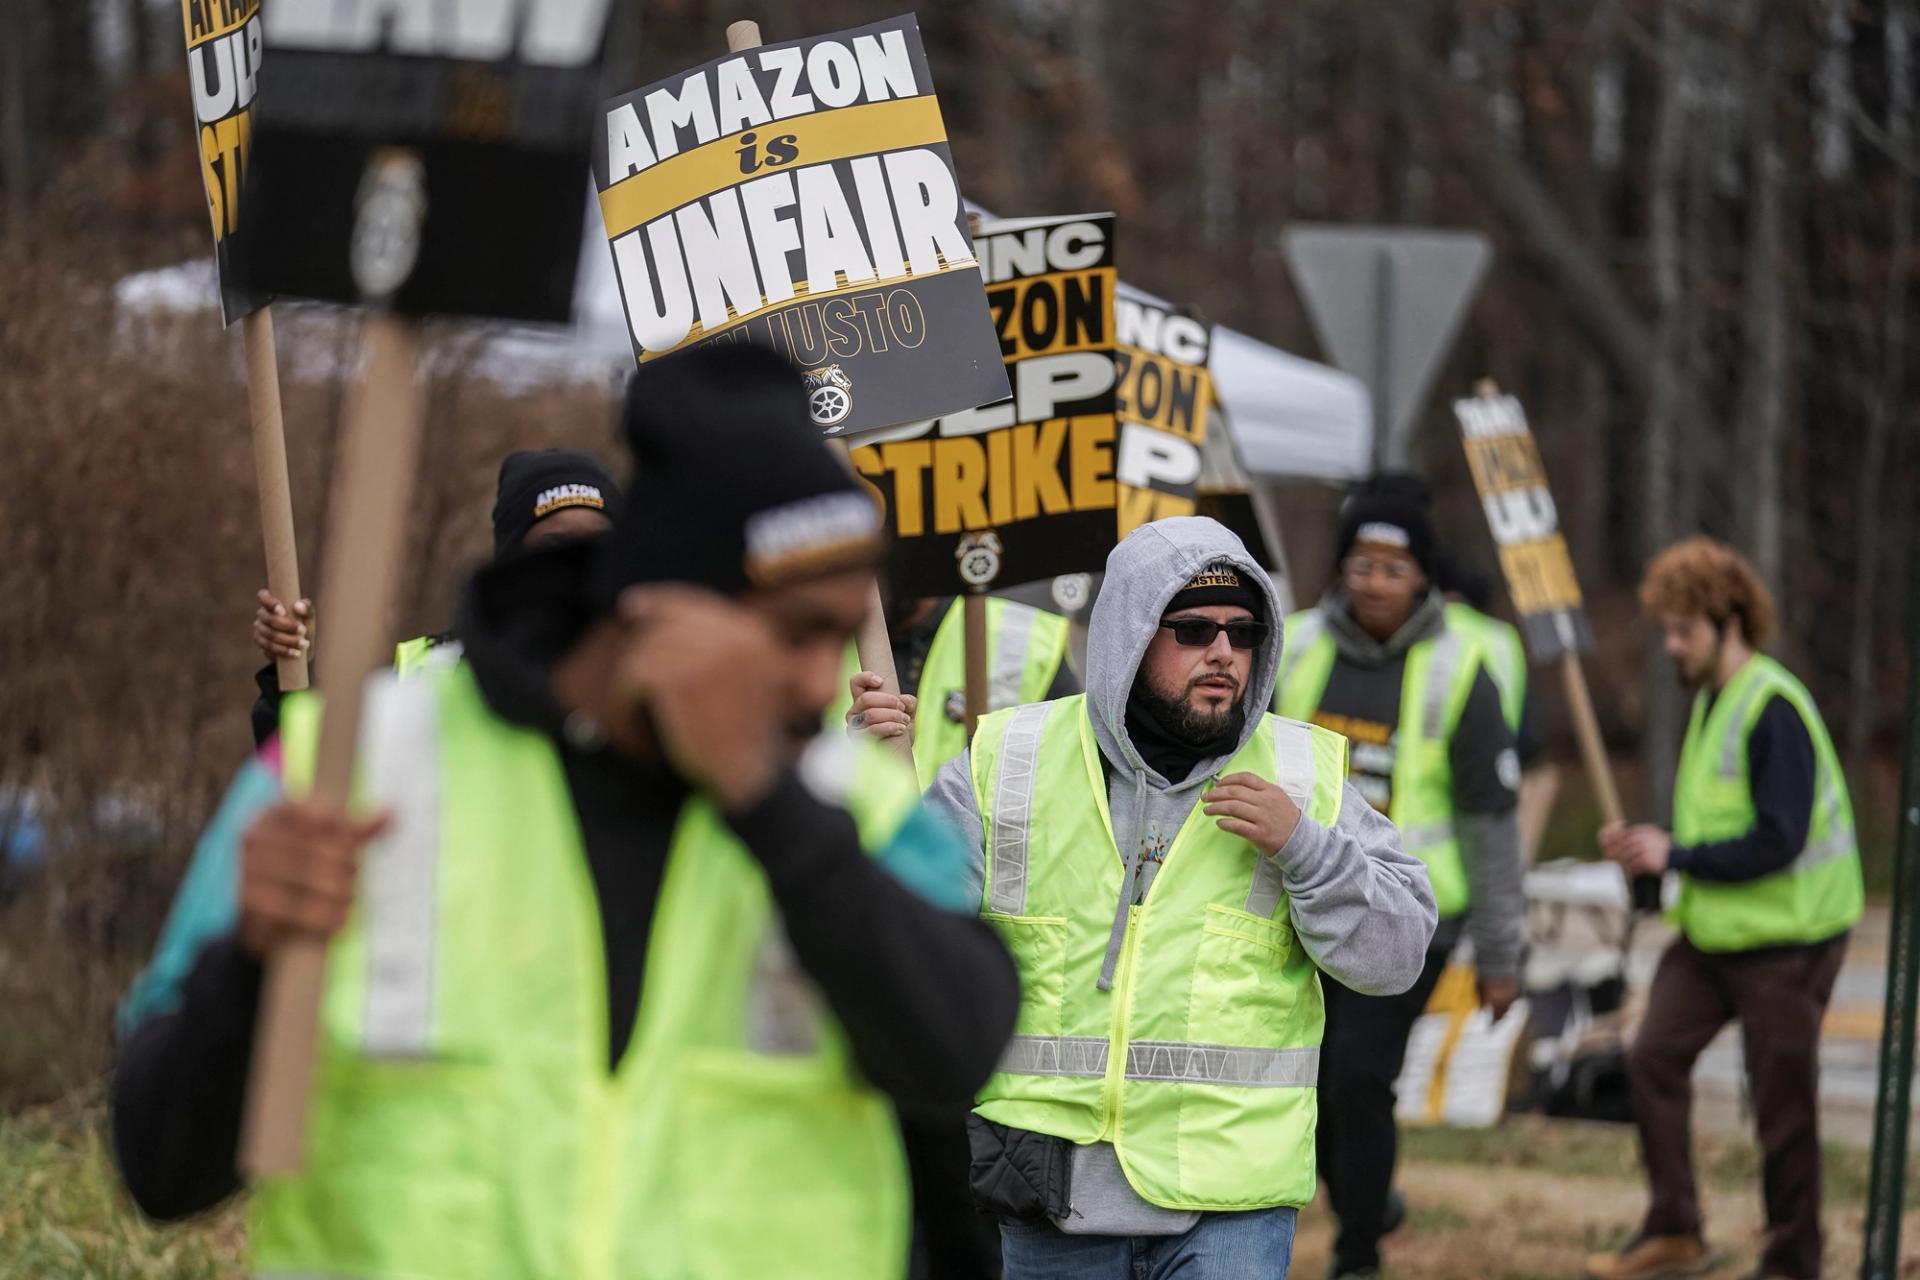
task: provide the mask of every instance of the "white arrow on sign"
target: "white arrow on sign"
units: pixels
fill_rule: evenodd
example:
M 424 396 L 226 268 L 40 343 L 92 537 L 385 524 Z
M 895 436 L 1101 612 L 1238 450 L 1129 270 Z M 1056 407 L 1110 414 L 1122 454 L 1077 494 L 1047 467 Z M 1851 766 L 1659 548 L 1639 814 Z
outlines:
M 1450 347 L 1467 306 L 1476 293 L 1492 256 L 1490 242 L 1478 232 L 1298 224 L 1286 228 L 1282 238 L 1287 260 L 1326 354 L 1341 368 L 1363 380 L 1373 392 L 1377 443 L 1388 465 L 1405 465 L 1407 432 L 1426 395 L 1439 362 Z

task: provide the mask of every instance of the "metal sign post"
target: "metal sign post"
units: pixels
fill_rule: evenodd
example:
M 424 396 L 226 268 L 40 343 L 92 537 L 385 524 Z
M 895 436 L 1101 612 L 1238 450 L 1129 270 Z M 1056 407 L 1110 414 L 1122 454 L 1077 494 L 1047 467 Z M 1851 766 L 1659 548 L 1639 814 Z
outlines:
M 1920 995 L 1920 535 L 1912 551 L 1914 588 L 1910 596 L 1910 646 L 1906 737 L 1890 921 L 1885 1002 L 1861 1280 L 1895 1280 L 1899 1272 L 1899 1246 L 1905 1183 L 1912 1082 L 1915 1063 L 1916 997 Z
M 1491 243 L 1480 233 L 1442 230 L 1297 224 L 1283 232 L 1282 243 L 1291 270 L 1326 355 L 1369 386 L 1375 410 L 1375 465 L 1400 467 L 1408 462 L 1408 433 L 1491 260 Z

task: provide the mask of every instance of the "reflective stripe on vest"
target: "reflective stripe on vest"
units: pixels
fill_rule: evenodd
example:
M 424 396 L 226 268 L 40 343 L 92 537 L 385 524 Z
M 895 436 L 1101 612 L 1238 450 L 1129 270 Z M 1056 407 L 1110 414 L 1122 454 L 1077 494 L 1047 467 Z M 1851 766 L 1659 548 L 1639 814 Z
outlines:
M 1320 1054 L 1319 1048 L 1263 1049 L 1178 1042 L 1131 1041 L 1128 1046 L 1124 1078 L 1137 1080 L 1184 1081 L 1252 1087 L 1312 1087 L 1317 1085 Z M 996 1068 L 1009 1073 L 1060 1076 L 1101 1077 L 1106 1076 L 1111 1042 L 1101 1037 L 1051 1037 L 1015 1035 Z
M 388 831 L 366 848 L 360 902 L 364 920 L 367 968 L 364 1049 L 371 1056 L 419 1057 L 427 1052 L 433 993 L 440 792 L 437 699 L 429 682 L 412 680 L 374 685 L 362 745 L 371 804 L 394 815 Z
M 1301 722 L 1275 716 L 1270 718 L 1276 771 L 1274 780 L 1304 814 L 1310 808 L 1314 778 L 1314 765 L 1311 727 Z M 1262 857 L 1256 860 L 1253 881 L 1244 904 L 1244 910 L 1256 916 L 1269 916 L 1277 909 L 1284 891 L 1284 871 L 1276 857 Z
M 1519 734 L 1523 720 L 1526 690 L 1529 675 L 1527 651 L 1519 630 L 1507 622 L 1490 616 L 1464 603 L 1456 602 L 1445 606 L 1447 625 L 1460 629 L 1479 641 L 1485 667 L 1499 694 L 1503 716 L 1511 732 Z
M 990 1120 L 1082 1142 L 1110 1141 L 1131 1187 L 1150 1202 L 1170 1208 L 1239 1209 L 1303 1203 L 1313 1195 L 1313 1111 L 1324 1010 L 1317 971 L 1294 932 L 1278 865 L 1206 815 L 1197 795 L 1140 903 L 1128 902 L 1125 860 L 1114 844 L 1105 777 L 1083 695 L 985 717 L 974 741 L 972 782 L 988 845 L 981 907 L 1016 957 L 1023 989 L 1016 1033 L 975 1107 Z M 1269 716 L 1220 772 L 1247 771 L 1274 780 L 1325 826 L 1338 823 L 1346 771 L 1344 738 L 1321 729 Z M 1122 932 L 1110 990 L 1099 984 L 1114 933 L 1116 904 Z
M 1029 834 L 1039 741 L 1047 718 L 1055 703 L 1040 703 L 1017 708 L 1009 719 L 1002 745 L 1003 759 L 995 794 L 991 840 L 993 883 L 988 905 L 992 910 L 1014 916 L 1024 911 L 1029 853 Z

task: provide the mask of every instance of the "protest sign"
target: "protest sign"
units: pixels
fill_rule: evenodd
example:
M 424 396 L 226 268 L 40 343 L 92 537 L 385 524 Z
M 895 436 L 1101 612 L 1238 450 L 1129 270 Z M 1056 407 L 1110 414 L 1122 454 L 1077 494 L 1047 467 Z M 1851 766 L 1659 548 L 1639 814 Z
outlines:
M 266 298 L 234 281 L 229 264 L 236 243 L 243 235 L 242 202 L 253 130 L 253 108 L 263 50 L 260 0 L 182 0 L 189 75 L 203 180 L 215 243 L 224 323 L 230 325 L 264 305 Z
M 326 3 L 269 3 L 260 11 L 270 68 L 255 103 L 247 214 L 273 233 L 244 239 L 232 262 L 247 288 L 353 304 L 376 292 L 396 314 L 437 313 L 564 323 L 570 316 L 585 192 L 581 186 L 610 0 L 449 0 L 401 5 L 392 0 L 330 0 Z M 382 147 L 405 147 L 421 165 L 420 209 L 383 206 L 363 225 L 359 209 L 375 191 L 363 183 L 370 159 Z M 383 259 L 396 240 L 385 228 L 412 224 L 422 227 L 413 260 Z M 381 273 L 405 280 L 391 290 L 376 287 Z
M 237 319 L 243 322 L 250 414 L 269 591 L 291 606 L 301 595 L 269 298 L 240 284 L 230 264 L 241 237 L 258 234 L 241 216 L 264 38 L 258 0 L 182 0 L 188 66 L 203 181 L 213 231 L 223 322 L 230 327 Z M 309 682 L 305 658 L 276 658 L 277 678 L 282 691 L 304 690 Z
M 1455 400 L 1454 407 L 1474 481 L 1485 510 L 1529 654 L 1536 663 L 1558 658 L 1578 741 L 1605 821 L 1620 821 L 1623 813 L 1578 654 L 1593 645 L 1594 637 L 1533 436 L 1520 403 L 1483 378 L 1474 397 Z
M 1142 297 L 1122 294 L 1116 302 L 1116 414 L 1119 422 L 1115 472 L 1118 485 L 1118 536 L 1123 537 L 1141 524 L 1163 518 L 1193 514 L 1214 393 L 1209 365 L 1210 328 L 1196 319 Z
M 1520 402 L 1510 395 L 1490 394 L 1457 400 L 1454 405 L 1475 485 L 1483 504 L 1529 651 L 1538 662 L 1592 647 L 1593 635 L 1534 440 Z
M 806 371 L 813 419 L 825 432 L 848 435 L 992 402 L 1007 394 L 940 112 L 915 19 L 906 16 L 831 35 L 745 49 L 605 102 L 593 129 L 593 170 L 635 356 L 642 363 L 697 345 L 733 341 L 768 344 Z
M 884 500 L 896 539 L 888 568 L 896 590 L 923 595 L 980 592 L 1072 572 L 1098 570 L 1116 540 L 1113 216 L 1101 214 L 1062 218 L 1036 218 L 984 224 L 975 241 L 998 345 L 1011 379 L 1013 397 L 886 432 L 853 449 L 854 466 Z

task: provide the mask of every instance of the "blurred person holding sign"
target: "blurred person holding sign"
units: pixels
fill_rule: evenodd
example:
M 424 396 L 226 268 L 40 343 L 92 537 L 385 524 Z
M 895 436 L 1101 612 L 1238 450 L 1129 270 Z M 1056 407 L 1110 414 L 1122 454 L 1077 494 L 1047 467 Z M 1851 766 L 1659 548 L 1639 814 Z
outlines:
M 840 734 L 818 734 L 885 546 L 880 514 L 807 420 L 804 385 L 786 361 L 757 348 L 720 347 L 642 370 L 629 400 L 628 431 L 639 461 L 632 510 L 611 537 L 562 542 L 484 567 L 469 585 L 456 628 L 465 659 L 370 688 L 359 784 L 370 817 L 288 797 L 257 763 L 239 781 L 203 840 L 155 957 L 122 1011 L 123 1047 L 114 1083 L 114 1150 L 135 1201 L 152 1216 L 179 1218 L 218 1203 L 241 1183 L 235 1160 L 262 954 L 286 935 L 328 935 L 318 1063 L 305 1170 L 252 1186 L 250 1241 L 256 1274 L 464 1279 L 601 1275 L 899 1277 L 906 1267 L 909 1191 L 896 1113 L 954 1104 L 986 1079 L 1012 1025 L 1018 988 L 1004 947 L 952 888 L 963 879 L 968 850 L 921 809 L 911 773 L 894 756 Z M 288 796 L 297 797 L 309 767 L 320 707 L 310 699 L 288 699 L 282 754 Z
M 1480 1001 L 1498 1021 L 1519 996 L 1525 908 L 1516 809 L 1520 767 L 1498 688 L 1488 671 L 1479 633 L 1449 625 L 1443 598 L 1431 580 L 1438 548 L 1426 482 L 1408 473 L 1385 473 L 1362 483 L 1340 510 L 1340 579 L 1318 607 L 1293 616 L 1275 698 L 1279 712 L 1345 736 L 1353 784 L 1366 802 L 1397 825 L 1406 849 L 1426 864 L 1440 916 L 1418 980 L 1386 997 L 1335 982 L 1327 984 L 1327 1029 L 1318 1144 L 1319 1166 L 1340 1223 L 1332 1275 L 1369 1276 L 1379 1271 L 1381 1238 L 1394 1227 L 1389 1197 L 1397 1155 L 1396 1090 L 1410 1036 L 1462 936 L 1471 940 Z
M 1634 1280 L 1699 1271 L 1711 1266 L 1692 1162 L 1690 1076 L 1698 1056 L 1729 1022 L 1738 1019 L 1762 1153 L 1766 1230 L 1758 1275 L 1764 1280 L 1816 1280 L 1821 1274 L 1821 1153 L 1818 1135 L 1818 1049 L 1821 1024 L 1843 960 L 1848 934 L 1863 912 L 1862 874 L 1847 783 L 1823 720 L 1804 684 L 1761 650 L 1772 634 L 1776 611 L 1771 595 L 1750 564 L 1726 544 L 1697 536 L 1670 547 L 1650 563 L 1641 590 L 1642 607 L 1662 628 L 1665 650 L 1695 700 L 1675 779 L 1672 832 L 1647 824 L 1610 823 L 1599 832 L 1600 849 L 1632 875 L 1672 876 L 1679 886 L 1669 913 L 1682 933 L 1662 955 L 1628 1062 L 1633 1107 L 1650 1189 L 1650 1208 L 1634 1240 L 1620 1253 L 1592 1258 L 1587 1273 L 1598 1280 Z
M 509 453 L 501 462 L 492 512 L 493 557 L 496 562 L 523 551 L 606 533 L 621 514 L 621 492 L 604 465 L 590 453 L 566 448 Z M 250 718 L 256 745 L 263 745 L 278 728 L 281 693 L 275 663 L 285 657 L 309 658 L 317 628 L 317 610 L 309 598 L 286 604 L 265 588 L 259 591 L 252 632 L 255 645 L 269 662 L 254 677 L 259 691 Z M 462 652 L 456 634 L 450 630 L 401 642 L 395 647 L 393 668 L 402 676 L 416 674 L 432 664 L 457 660 Z
M 956 597 L 921 597 L 890 606 L 887 621 L 901 693 L 886 693 L 877 674 L 859 669 L 851 650 L 848 654 L 847 693 L 835 704 L 849 732 L 884 738 L 909 734 L 921 782 L 929 785 L 940 766 L 965 749 L 965 661 L 963 637 L 964 602 Z M 1069 696 L 1081 691 L 1080 679 L 1068 663 L 1069 623 L 1064 617 L 999 597 L 986 598 L 989 676 L 987 709 L 996 710 Z
M 1142 525 L 1113 549 L 1090 624 L 1086 694 L 985 716 L 969 750 L 941 767 L 927 800 L 962 828 L 971 855 L 966 894 L 1013 950 L 1024 986 L 1017 1033 L 977 1100 L 973 1120 L 975 1196 L 1001 1217 L 1007 1280 L 1185 1274 L 1285 1276 L 1299 1208 L 1314 1194 L 1315 1087 L 1322 1072 L 1322 972 L 1365 992 L 1396 993 L 1417 979 L 1436 918 L 1427 874 L 1347 780 L 1345 741 L 1330 731 L 1266 714 L 1283 642 L 1271 580 L 1230 531 L 1211 519 L 1182 517 Z

